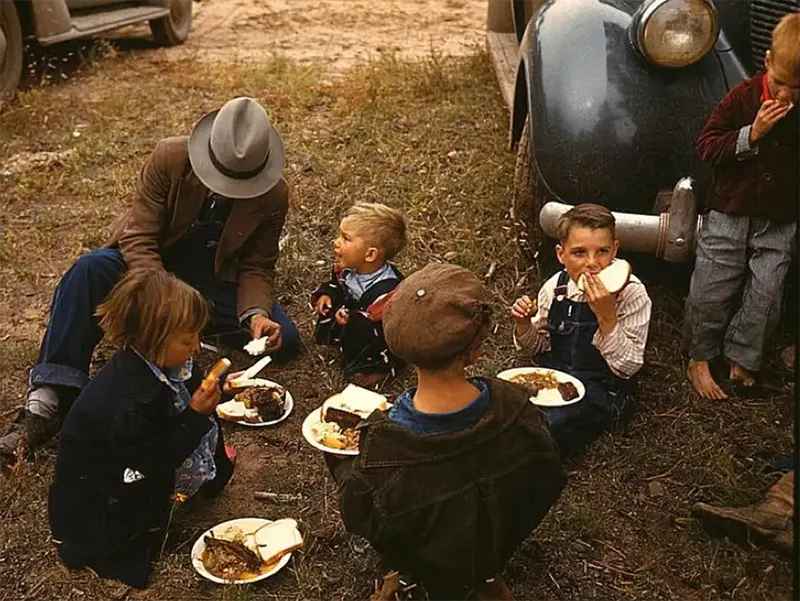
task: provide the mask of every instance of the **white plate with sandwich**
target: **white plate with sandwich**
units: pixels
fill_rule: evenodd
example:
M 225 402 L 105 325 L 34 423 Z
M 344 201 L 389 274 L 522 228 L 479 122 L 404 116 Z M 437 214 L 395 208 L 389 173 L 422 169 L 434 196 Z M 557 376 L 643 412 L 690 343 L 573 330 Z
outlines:
M 196 571 L 202 576 L 213 582 L 220 584 L 243 584 L 256 582 L 272 576 L 286 566 L 291 557 L 291 552 L 303 546 L 303 539 L 297 527 L 295 519 L 287 518 L 272 521 L 260 518 L 240 518 L 227 521 L 217 525 L 203 533 L 194 544 L 191 551 L 191 560 Z
M 521 385 L 531 393 L 530 401 L 534 404 L 545 407 L 559 407 L 573 404 L 582 400 L 586 392 L 584 384 L 578 379 L 562 371 L 539 367 L 522 367 L 503 371 L 498 374 L 498 378 Z
M 294 409 L 294 401 L 290 392 L 278 384 L 270 380 L 258 378 L 241 381 L 246 387 L 235 395 L 233 399 L 217 406 L 217 415 L 222 419 L 250 427 L 262 427 L 275 425 L 285 420 Z
M 310 413 L 303 422 L 302 433 L 305 439 L 314 447 L 325 452 L 341 455 L 358 456 L 360 432 L 355 427 L 375 410 L 388 410 L 391 406 L 385 396 L 351 384 L 342 391 L 326 400 L 323 405 Z

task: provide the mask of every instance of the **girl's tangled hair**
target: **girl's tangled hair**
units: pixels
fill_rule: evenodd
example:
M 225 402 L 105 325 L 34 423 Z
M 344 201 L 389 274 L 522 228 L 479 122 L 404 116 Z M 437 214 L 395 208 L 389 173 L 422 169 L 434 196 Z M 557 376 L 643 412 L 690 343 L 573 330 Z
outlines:
M 172 335 L 180 333 L 200 333 L 208 321 L 210 315 L 209 304 L 199 292 L 172 274 L 163 270 L 147 269 L 136 269 L 128 272 L 117 284 L 103 303 L 99 305 L 95 313 L 106 342 L 121 349 L 134 348 L 148 360 L 161 366 L 167 341 Z

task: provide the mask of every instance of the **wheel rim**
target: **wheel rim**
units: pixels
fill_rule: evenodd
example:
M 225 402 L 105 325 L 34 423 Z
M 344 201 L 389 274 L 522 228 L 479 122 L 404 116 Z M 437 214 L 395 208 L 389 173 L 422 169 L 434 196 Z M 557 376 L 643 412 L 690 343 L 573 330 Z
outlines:
M 191 18 L 192 8 L 192 0 L 172 0 L 170 7 L 170 12 L 169 19 L 174 28 L 182 30 L 188 27 Z

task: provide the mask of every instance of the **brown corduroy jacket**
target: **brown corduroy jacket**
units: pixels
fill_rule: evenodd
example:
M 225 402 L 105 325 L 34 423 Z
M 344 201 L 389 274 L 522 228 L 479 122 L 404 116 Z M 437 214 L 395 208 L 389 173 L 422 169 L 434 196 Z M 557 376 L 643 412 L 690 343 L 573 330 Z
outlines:
M 197 217 L 209 192 L 193 172 L 188 157 L 188 136 L 162 139 L 158 144 L 138 174 L 133 205 L 115 223 L 106 247 L 118 244 L 129 268 L 148 267 L 163 268 L 160 254 L 183 236 Z M 248 310 L 258 308 L 271 313 L 275 270 L 279 249 L 279 240 L 289 207 L 289 190 L 286 181 L 282 180 L 264 195 L 251 199 L 233 201 L 231 212 L 224 226 L 215 257 L 215 273 L 222 280 L 237 283 L 237 311 L 240 316 Z
M 365 537 L 391 568 L 406 571 L 426 584 L 452 591 L 458 584 L 468 586 L 499 575 L 512 553 L 535 529 L 558 498 L 565 482 L 559 452 L 548 430 L 543 412 L 529 402 L 529 393 L 509 382 L 487 379 L 491 397 L 487 411 L 473 427 L 449 434 L 420 435 L 391 422 L 385 413 L 376 410 L 361 426 L 361 452 L 353 461 L 326 457 L 335 479 L 339 482 L 341 515 L 348 530 Z
M 708 208 L 727 214 L 766 218 L 775 223 L 785 223 L 797 220 L 797 214 L 800 180 L 800 110 L 797 105 L 761 139 L 757 142 L 758 154 L 740 160 L 736 153 L 736 144 L 740 129 L 753 123 L 760 107 L 764 74 L 760 73 L 735 87 L 722 99 L 711 115 L 697 142 L 697 149 L 703 161 L 713 166 L 713 180 L 705 203 Z

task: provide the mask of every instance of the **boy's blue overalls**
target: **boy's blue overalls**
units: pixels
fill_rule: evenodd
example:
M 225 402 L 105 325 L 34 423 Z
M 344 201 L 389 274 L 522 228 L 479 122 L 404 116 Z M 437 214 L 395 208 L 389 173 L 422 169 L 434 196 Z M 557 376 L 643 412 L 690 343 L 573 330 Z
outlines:
M 551 433 L 558 444 L 563 455 L 570 455 L 580 450 L 606 430 L 610 429 L 628 418 L 633 408 L 636 383 L 634 379 L 623 379 L 613 374 L 606 361 L 592 343 L 599 324 L 588 303 L 571 301 L 567 298 L 568 272 L 562 271 L 558 279 L 549 313 L 547 327 L 549 332 L 551 350 L 537 358 L 537 365 L 559 370 L 574 376 L 585 385 L 586 395 L 581 401 L 563 407 L 545 408 Z

